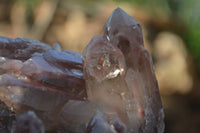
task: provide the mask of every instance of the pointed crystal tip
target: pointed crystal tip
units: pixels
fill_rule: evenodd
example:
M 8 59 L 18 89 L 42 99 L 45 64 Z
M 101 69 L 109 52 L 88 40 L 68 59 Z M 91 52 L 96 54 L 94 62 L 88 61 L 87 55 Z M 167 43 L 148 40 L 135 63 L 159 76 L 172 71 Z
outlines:
M 132 26 L 137 25 L 139 24 L 140 26 L 140 23 L 136 21 L 133 17 L 128 14 L 120 8 L 119 7 L 115 9 L 110 16 L 106 22 L 104 26 L 104 32 L 109 26 L 110 28 L 112 24 L 112 27 L 115 27 L 121 25 Z

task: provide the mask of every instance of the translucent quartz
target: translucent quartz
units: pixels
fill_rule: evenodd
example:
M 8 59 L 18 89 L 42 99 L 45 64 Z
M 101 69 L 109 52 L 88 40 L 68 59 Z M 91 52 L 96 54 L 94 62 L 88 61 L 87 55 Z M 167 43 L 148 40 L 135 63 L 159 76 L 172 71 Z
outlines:
M 82 59 L 81 54 L 65 50 L 61 52 L 52 49 L 49 45 L 41 43 L 37 41 L 22 38 L 12 39 L 4 37 L 0 37 L 0 97 L 1 101 L 5 102 L 7 106 L 12 107 L 16 114 L 19 115 L 28 111 L 29 110 L 33 110 L 43 122 L 45 126 L 46 130 L 54 130 L 58 127 L 61 120 L 57 118 L 60 111 L 61 111 L 63 106 L 67 103 L 69 99 L 82 100 L 86 100 L 85 82 L 83 78 L 82 63 Z
M 52 49 L 49 45 L 36 41 L 22 38 L 12 39 L 4 37 L 0 37 L 0 100 L 6 103 L 7 106 L 12 107 L 16 114 L 26 113 L 29 110 L 33 110 L 42 121 L 46 129 L 53 132 L 61 129 L 65 132 L 84 133 L 82 132 L 93 133 L 105 132 L 116 133 L 162 133 L 164 130 L 164 115 L 160 97 L 156 78 L 154 72 L 151 56 L 144 47 L 141 26 L 138 22 L 119 8 L 117 8 L 111 15 L 104 26 L 104 33 L 103 37 L 94 37 L 84 51 L 82 59 L 81 54 L 65 50 L 61 51 L 59 44 L 55 44 Z
M 30 111 L 26 112 L 28 113 L 22 115 L 18 117 L 12 128 L 12 132 L 15 133 L 45 133 L 45 130 L 43 124 L 39 118 L 38 118 L 34 112 Z
M 157 133 L 162 133 L 164 130 L 164 115 L 157 82 L 155 75 L 152 61 L 151 56 L 148 52 L 144 47 L 143 42 L 143 38 L 141 26 L 136 20 L 119 8 L 116 8 L 108 19 L 104 26 L 104 33 L 103 37 L 95 37 L 91 40 L 89 44 L 83 53 L 84 69 L 88 99 L 92 102 L 105 104 L 116 109 L 119 116 L 122 121 L 126 124 L 128 128 L 128 132 Z

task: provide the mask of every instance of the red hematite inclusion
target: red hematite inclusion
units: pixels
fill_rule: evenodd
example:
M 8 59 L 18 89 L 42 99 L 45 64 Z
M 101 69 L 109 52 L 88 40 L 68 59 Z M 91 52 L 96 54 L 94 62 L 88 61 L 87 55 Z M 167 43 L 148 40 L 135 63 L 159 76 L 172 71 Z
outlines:
M 95 37 L 92 39 L 83 53 L 84 67 L 84 74 L 86 81 L 86 87 L 89 101 L 96 103 L 102 103 L 110 106 L 117 110 L 118 117 L 127 125 L 127 132 L 157 133 L 162 133 L 164 130 L 164 114 L 163 110 L 157 82 L 155 75 L 151 56 L 148 51 L 144 48 L 142 31 L 141 26 L 136 20 L 119 8 L 116 8 L 106 22 L 104 26 L 104 33 L 103 37 Z

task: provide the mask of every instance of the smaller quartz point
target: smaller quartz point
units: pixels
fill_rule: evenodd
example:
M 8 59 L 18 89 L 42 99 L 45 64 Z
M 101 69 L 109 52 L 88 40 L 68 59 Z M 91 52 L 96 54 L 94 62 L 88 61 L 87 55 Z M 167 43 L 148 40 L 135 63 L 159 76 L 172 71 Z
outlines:
M 88 71 L 90 75 L 92 75 L 98 82 L 102 82 L 101 81 L 114 78 L 121 74 L 122 75 L 124 74 L 124 70 L 126 66 L 125 67 L 125 62 L 124 57 L 122 53 L 119 49 L 114 47 L 108 43 L 107 43 L 105 39 L 98 37 L 94 37 L 91 41 L 87 47 L 85 51 L 89 51 L 87 53 L 83 53 L 84 56 L 86 54 L 85 58 L 88 58 L 84 60 L 87 62 L 85 62 L 86 66 L 84 67 L 88 67 L 89 71 Z M 91 45 L 94 44 L 95 42 L 95 45 Z
M 116 111 L 112 108 L 104 104 L 99 104 L 86 101 L 69 100 L 68 103 L 65 104 L 60 112 L 58 117 L 59 119 L 60 125 L 64 125 L 64 128 L 70 131 L 77 133 L 84 133 L 91 127 L 93 127 L 90 122 L 93 118 L 95 122 L 96 121 L 96 117 L 93 117 L 97 115 L 97 118 L 99 118 L 102 120 L 97 120 L 100 124 L 100 125 L 102 124 L 106 126 L 107 129 L 108 125 L 108 121 L 100 118 L 104 118 L 108 117 L 112 119 L 117 117 L 117 115 Z M 90 132 L 93 130 L 90 130 L 86 133 L 97 133 L 95 132 Z M 99 113 L 101 117 L 98 117 L 97 112 L 99 112 L 98 115 Z
M 112 122 L 109 122 L 109 119 L 99 111 L 97 110 L 96 114 L 94 116 L 91 120 L 88 125 L 87 130 L 86 132 L 89 133 L 127 133 L 126 126 L 119 118 L 115 118 Z
M 117 132 L 120 133 L 127 133 L 127 128 L 125 124 L 118 118 L 115 118 L 112 123 L 112 124 Z
M 50 46 L 44 43 L 39 42 L 39 41 L 28 39 L 22 38 L 18 38 L 14 39 L 3 37 L 0 36 L 0 56 L 12 59 L 19 59 L 23 61 L 27 60 L 28 59 L 36 53 L 42 53 L 51 48 Z
M 94 37 L 89 44 L 85 50 L 83 54 L 84 62 L 84 70 L 86 82 L 87 82 L 89 86 L 87 88 L 88 99 L 93 102 L 105 103 L 109 105 L 119 109 L 123 108 L 124 104 L 122 100 L 121 101 L 121 96 L 124 92 L 125 87 L 121 87 L 124 85 L 122 81 L 123 75 L 125 75 L 124 71 L 126 67 L 125 65 L 125 61 L 124 57 L 122 53 L 119 49 L 114 47 L 107 42 L 107 40 L 99 37 Z M 104 97 L 102 100 L 102 96 Z
M 106 119 L 105 116 L 104 117 L 102 113 L 97 111 L 97 112 L 89 124 L 88 129 L 87 127 L 87 132 L 90 133 L 117 133 L 117 132 L 114 127 L 114 126 L 109 124 Z
M 144 48 L 142 31 L 141 26 L 137 21 L 121 9 L 117 7 L 113 12 L 106 22 L 104 26 L 104 33 L 103 37 L 94 37 L 90 42 L 86 48 L 83 53 L 83 63 L 84 75 L 86 82 L 86 88 L 88 96 L 89 101 L 96 103 L 100 103 L 108 105 L 116 110 L 120 119 L 126 124 L 128 133 L 160 133 L 164 132 L 164 115 L 160 96 L 157 81 L 155 75 L 151 56 L 148 51 Z
M 18 117 L 16 122 L 13 127 L 13 131 L 11 132 L 16 133 L 45 133 L 44 126 L 41 120 L 37 117 L 35 113 L 31 111 L 29 111 L 25 114 L 21 115 Z

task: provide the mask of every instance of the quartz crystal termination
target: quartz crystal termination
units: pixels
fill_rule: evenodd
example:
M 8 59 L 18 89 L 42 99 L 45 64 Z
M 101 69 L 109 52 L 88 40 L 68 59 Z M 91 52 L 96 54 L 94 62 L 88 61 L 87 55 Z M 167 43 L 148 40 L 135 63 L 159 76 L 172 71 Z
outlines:
M 103 29 L 104 33 L 103 37 L 94 37 L 90 42 L 86 48 L 83 53 L 83 61 L 84 65 L 83 67 L 84 75 L 86 82 L 86 88 L 89 101 L 96 103 L 102 103 L 108 105 L 116 110 L 120 119 L 127 125 L 127 132 L 140 133 L 160 133 L 164 132 L 164 114 L 163 110 L 160 96 L 157 81 L 155 75 L 151 56 L 148 51 L 144 48 L 142 30 L 141 25 L 133 18 L 121 9 L 117 7 L 113 12 L 105 24 Z
M 28 113 L 22 115 L 18 117 L 16 122 L 14 122 L 14 124 L 12 128 L 13 128 L 12 131 L 14 133 L 45 133 L 44 125 L 43 125 L 42 121 L 38 118 L 34 112 L 30 111 L 26 112 Z

